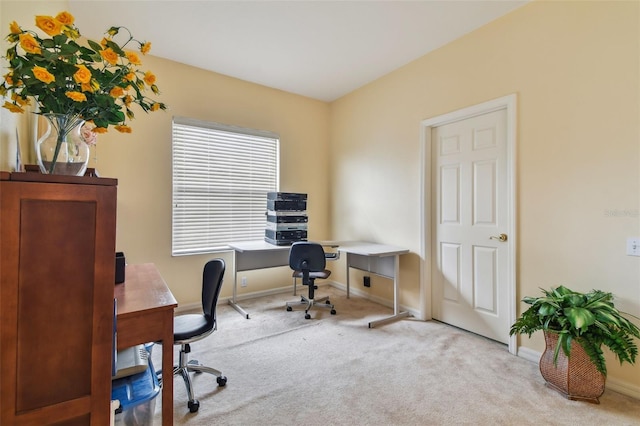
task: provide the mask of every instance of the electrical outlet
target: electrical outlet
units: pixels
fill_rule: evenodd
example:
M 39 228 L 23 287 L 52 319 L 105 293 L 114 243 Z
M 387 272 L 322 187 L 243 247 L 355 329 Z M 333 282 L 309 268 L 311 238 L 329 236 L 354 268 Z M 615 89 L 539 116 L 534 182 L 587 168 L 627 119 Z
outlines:
M 242 277 L 241 280 L 241 287 L 247 287 L 247 279 L 246 277 Z
M 371 287 L 371 285 L 370 276 L 364 276 L 363 279 L 363 283 L 364 287 Z
M 640 256 L 640 238 L 627 238 L 627 243 L 626 254 L 632 256 Z

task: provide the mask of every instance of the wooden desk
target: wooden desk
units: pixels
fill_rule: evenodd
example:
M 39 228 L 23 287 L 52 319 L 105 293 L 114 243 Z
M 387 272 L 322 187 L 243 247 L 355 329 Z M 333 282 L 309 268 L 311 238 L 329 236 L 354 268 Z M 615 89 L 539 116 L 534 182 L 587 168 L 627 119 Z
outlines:
M 173 369 L 173 327 L 174 309 L 178 304 L 154 264 L 148 263 L 139 265 L 127 265 L 124 283 L 115 285 L 114 295 L 117 301 L 117 346 L 119 350 L 139 344 L 162 341 L 162 371 L 171 373 Z M 173 378 L 171 374 L 162 384 L 162 422 L 164 426 L 173 424 Z

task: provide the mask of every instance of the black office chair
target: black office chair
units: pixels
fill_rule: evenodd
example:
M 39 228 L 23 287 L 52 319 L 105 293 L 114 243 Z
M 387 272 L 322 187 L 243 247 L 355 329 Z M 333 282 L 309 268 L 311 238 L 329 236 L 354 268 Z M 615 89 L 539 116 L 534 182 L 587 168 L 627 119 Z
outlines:
M 292 311 L 294 306 L 305 306 L 305 318 L 310 320 L 309 310 L 315 306 L 330 309 L 331 314 L 335 316 L 336 312 L 328 297 L 324 297 L 319 299 L 314 298 L 317 287 L 315 284 L 315 278 L 325 279 L 330 276 L 331 271 L 325 269 L 326 265 L 326 256 L 323 248 L 321 244 L 310 242 L 296 242 L 291 245 L 289 256 L 289 265 L 293 272 L 293 278 L 302 278 L 302 284 L 308 286 L 308 297 L 302 296 L 300 302 L 286 302 L 286 311 Z
M 220 371 L 203 365 L 196 360 L 188 361 L 188 355 L 191 351 L 190 344 L 206 337 L 211 334 L 217 329 L 216 312 L 216 307 L 223 281 L 225 269 L 225 262 L 221 259 L 213 259 L 205 264 L 203 272 L 202 297 L 203 314 L 185 314 L 174 317 L 174 345 L 180 345 L 178 365 L 174 366 L 173 375 L 180 375 L 184 380 L 189 400 L 187 405 L 190 412 L 197 412 L 199 408 L 199 401 L 194 398 L 193 384 L 189 372 L 208 373 L 216 376 L 219 387 L 226 386 L 227 379 Z

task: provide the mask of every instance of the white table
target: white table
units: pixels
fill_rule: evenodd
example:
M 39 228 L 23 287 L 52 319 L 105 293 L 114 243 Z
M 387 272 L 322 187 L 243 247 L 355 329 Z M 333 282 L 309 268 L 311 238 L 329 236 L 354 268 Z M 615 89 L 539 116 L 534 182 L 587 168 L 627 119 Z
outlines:
M 234 269 L 233 294 L 229 304 L 246 318 L 249 319 L 249 315 L 243 308 L 238 305 L 236 300 L 237 294 L 237 276 L 238 272 L 289 265 L 289 254 L 290 246 L 278 246 L 262 241 L 248 241 L 227 244 L 234 250 Z
M 387 323 L 409 316 L 409 312 L 400 312 L 399 307 L 399 259 L 400 255 L 408 253 L 408 249 L 387 245 L 365 242 L 342 242 L 338 248 L 339 251 L 346 254 L 347 298 L 350 298 L 350 287 L 349 268 L 353 268 L 357 269 L 393 280 L 394 290 L 394 315 L 378 320 L 369 322 L 369 328 L 374 328 L 375 326 Z
M 369 328 L 409 316 L 408 312 L 399 312 L 399 256 L 410 251 L 406 249 L 388 245 L 365 242 L 333 242 L 320 242 L 320 244 L 337 248 L 338 252 L 346 254 L 347 298 L 350 298 L 350 288 L 349 267 L 394 280 L 394 316 L 369 322 Z M 249 315 L 237 302 L 237 278 L 238 272 L 284 266 L 288 266 L 290 246 L 278 246 L 262 241 L 250 241 L 246 242 L 229 243 L 229 247 L 234 250 L 234 261 L 233 294 L 229 304 L 249 320 Z

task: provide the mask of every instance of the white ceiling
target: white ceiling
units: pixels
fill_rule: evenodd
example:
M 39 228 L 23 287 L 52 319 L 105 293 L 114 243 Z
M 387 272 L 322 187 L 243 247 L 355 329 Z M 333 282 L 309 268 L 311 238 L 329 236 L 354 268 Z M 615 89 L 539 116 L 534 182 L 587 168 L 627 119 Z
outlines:
M 525 4 L 530 0 L 331 1 L 327 0 L 303 1 L 136 0 L 69 0 L 69 10 L 76 18 L 76 23 L 84 36 L 99 40 L 110 26 L 125 26 L 139 41 L 152 41 L 151 54 L 237 78 L 324 101 L 332 101 L 444 45 Z

